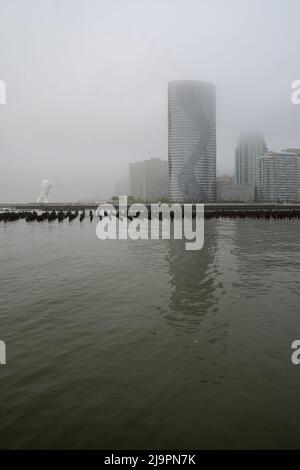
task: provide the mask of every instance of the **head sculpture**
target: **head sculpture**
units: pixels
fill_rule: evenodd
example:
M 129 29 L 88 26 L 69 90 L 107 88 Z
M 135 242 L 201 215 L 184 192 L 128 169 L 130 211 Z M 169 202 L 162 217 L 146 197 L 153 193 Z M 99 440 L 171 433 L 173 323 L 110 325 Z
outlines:
M 50 181 L 46 179 L 41 181 L 41 190 L 40 195 L 37 200 L 38 203 L 48 203 L 48 198 L 52 185 Z

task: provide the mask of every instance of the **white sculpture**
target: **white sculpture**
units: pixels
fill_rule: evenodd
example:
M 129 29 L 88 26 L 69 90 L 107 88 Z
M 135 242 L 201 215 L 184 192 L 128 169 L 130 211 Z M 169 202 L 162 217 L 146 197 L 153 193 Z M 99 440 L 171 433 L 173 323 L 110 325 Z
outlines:
M 45 179 L 46 180 L 42 180 L 41 185 L 41 191 L 40 195 L 37 200 L 38 203 L 48 203 L 48 198 L 52 185 L 50 181 Z
M 6 103 L 6 86 L 4 81 L 0 80 L 0 104 L 1 104 L 5 105 Z

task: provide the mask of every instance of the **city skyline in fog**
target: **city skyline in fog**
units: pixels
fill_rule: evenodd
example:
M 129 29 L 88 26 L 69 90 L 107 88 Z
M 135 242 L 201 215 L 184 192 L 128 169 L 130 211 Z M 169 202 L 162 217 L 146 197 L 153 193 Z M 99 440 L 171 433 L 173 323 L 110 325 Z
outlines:
M 262 132 L 270 151 L 300 146 L 300 107 L 291 103 L 291 83 L 300 76 L 298 62 L 298 21 L 300 6 L 297 0 L 250 0 L 201 0 L 122 1 L 34 0 L 1 0 L 0 41 L 1 45 L 0 78 L 6 85 L 6 105 L 0 105 L 0 201 L 7 202 L 36 200 L 43 178 L 52 182 L 51 200 L 69 200 L 109 196 L 113 194 L 115 183 L 125 175 L 129 163 L 156 157 L 168 160 L 168 82 L 176 80 L 197 80 L 214 83 L 217 96 L 217 174 L 234 174 L 234 153 L 241 131 Z

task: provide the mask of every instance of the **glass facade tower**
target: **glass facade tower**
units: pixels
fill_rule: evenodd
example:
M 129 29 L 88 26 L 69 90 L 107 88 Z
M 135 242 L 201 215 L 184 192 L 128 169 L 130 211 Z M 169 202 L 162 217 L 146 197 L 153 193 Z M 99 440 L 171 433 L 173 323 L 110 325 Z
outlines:
M 169 83 L 168 92 L 168 150 L 169 172 L 169 197 L 171 202 L 216 202 L 216 102 L 214 85 L 205 82 L 191 81 L 175 81 Z
M 264 139 L 261 134 L 253 133 L 246 133 L 241 135 L 235 154 L 235 180 L 236 184 L 254 184 L 257 190 L 259 186 L 259 159 L 266 154 L 268 150 Z

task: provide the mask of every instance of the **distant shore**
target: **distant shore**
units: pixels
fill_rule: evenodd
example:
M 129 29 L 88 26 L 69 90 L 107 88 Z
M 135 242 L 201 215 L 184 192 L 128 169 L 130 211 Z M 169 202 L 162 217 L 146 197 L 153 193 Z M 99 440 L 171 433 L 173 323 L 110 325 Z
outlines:
M 205 204 L 205 219 L 222 219 L 226 218 L 231 219 L 282 220 L 287 219 L 291 220 L 300 219 L 300 204 L 278 204 L 256 203 L 217 203 L 215 204 Z M 90 211 L 90 218 L 93 219 L 93 214 L 99 206 L 99 203 L 26 203 L 20 204 L 12 203 L 10 204 L 0 204 L 0 221 L 14 221 L 18 219 L 26 218 L 26 221 L 39 220 L 44 220 L 43 214 L 50 220 L 58 219 L 62 220 L 68 216 L 71 220 L 78 217 L 79 212 L 81 211 L 80 221 L 85 218 L 85 210 Z M 189 208 L 181 204 L 182 217 L 185 218 L 185 212 L 187 209 L 189 216 L 191 213 Z M 109 202 L 115 209 L 117 217 L 119 213 L 119 204 Z M 152 208 L 150 204 L 144 204 L 151 219 Z M 192 209 L 192 217 L 196 217 L 196 202 Z M 170 211 L 170 216 L 173 221 L 174 214 L 170 206 L 168 206 Z M 158 213 L 156 208 L 153 214 Z M 162 212 L 166 209 L 162 208 Z
M 275 203 L 210 203 L 204 204 L 206 212 L 235 211 L 248 211 L 250 212 L 255 211 L 259 212 L 274 211 L 284 212 L 289 211 L 300 211 L 300 203 L 283 203 L 279 204 Z M 0 203 L 0 210 L 10 209 L 11 210 L 20 210 L 28 211 L 32 210 L 51 211 L 68 211 L 96 210 L 100 203 L 66 203 L 54 202 L 52 203 Z M 112 204 L 118 211 L 118 204 L 107 200 L 107 204 Z M 151 204 L 144 203 L 148 210 Z M 194 206 L 197 203 L 193 203 Z M 183 209 L 183 204 L 181 204 L 181 205 Z

